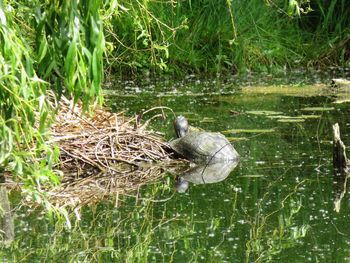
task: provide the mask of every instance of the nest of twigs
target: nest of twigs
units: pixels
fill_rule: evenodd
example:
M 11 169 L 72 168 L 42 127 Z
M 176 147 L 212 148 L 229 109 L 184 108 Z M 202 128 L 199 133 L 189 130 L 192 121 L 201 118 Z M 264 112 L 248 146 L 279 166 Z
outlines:
M 154 116 L 146 122 L 141 123 L 142 116 L 136 116 L 132 118 L 125 117 L 123 113 L 112 113 L 103 108 L 95 109 L 93 115 L 83 115 L 81 106 L 63 98 L 60 103 L 60 109 L 57 115 L 56 122 L 52 127 L 53 138 L 52 142 L 57 144 L 60 150 L 61 165 L 60 169 L 65 173 L 60 187 L 51 191 L 53 198 L 61 204 L 82 204 L 97 200 L 113 193 L 124 193 L 136 189 L 141 185 L 159 178 L 163 173 L 162 165 L 155 165 L 159 160 L 163 164 L 171 159 L 172 154 L 168 145 L 161 136 L 146 129 L 150 120 L 164 113 Z M 158 107 L 161 111 L 165 108 Z

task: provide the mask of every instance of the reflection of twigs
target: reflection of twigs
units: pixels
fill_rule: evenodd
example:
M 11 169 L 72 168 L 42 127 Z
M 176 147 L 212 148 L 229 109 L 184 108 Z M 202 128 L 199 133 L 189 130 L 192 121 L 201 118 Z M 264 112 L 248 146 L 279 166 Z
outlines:
M 93 203 L 102 199 L 112 194 L 119 196 L 119 194 L 126 194 L 138 189 L 142 185 L 155 180 L 163 175 L 163 169 L 159 167 L 150 167 L 146 169 L 140 169 L 126 173 L 122 176 L 102 173 L 93 174 L 88 177 L 77 178 L 73 181 L 63 181 L 60 186 L 47 192 L 51 195 L 53 201 L 63 207 L 66 206 L 75 206 L 75 208 L 81 208 L 84 204 Z M 149 200 L 155 202 L 164 202 L 173 197 L 173 195 L 165 200 Z
M 305 179 L 297 184 L 292 191 L 285 196 L 280 202 L 279 208 L 264 216 L 261 215 L 263 201 L 268 197 L 270 193 L 269 191 L 265 192 L 264 196 L 258 201 L 257 208 L 258 212 L 254 217 L 254 221 L 250 221 L 251 225 L 250 238 L 247 243 L 246 258 L 246 262 L 250 262 L 250 256 L 252 252 L 255 252 L 257 257 L 253 262 L 259 262 L 261 261 L 270 254 L 277 252 L 275 251 L 281 252 L 281 246 L 274 247 L 274 242 L 275 238 L 279 244 L 281 237 L 278 233 L 276 237 L 274 232 L 268 241 L 272 241 L 272 243 L 266 243 L 267 249 L 265 249 L 261 243 L 264 236 L 264 229 L 267 224 L 267 220 L 273 215 L 282 210 L 285 206 L 286 201 L 296 194 L 300 185 L 304 184 L 309 179 Z M 290 214 L 286 222 L 287 226 L 292 226 L 290 221 L 293 217 L 302 207 L 300 202 L 296 208 L 297 209 L 291 209 Z M 300 237 L 304 236 L 309 226 L 301 226 L 299 235 Z M 280 227 L 279 231 L 284 237 L 285 233 L 285 222 Z M 293 239 L 297 239 L 299 237 L 293 232 L 289 238 Z M 272 183 L 267 187 L 269 188 L 275 183 Z M 256 242 L 259 244 L 257 248 Z M 277 249 L 273 252 L 273 249 Z
M 320 117 L 318 121 L 316 132 L 316 137 L 318 146 L 319 152 L 321 152 L 321 148 L 319 135 L 319 131 L 322 118 L 323 112 L 322 112 Z
M 174 114 L 171 108 L 165 107 L 155 107 L 144 112 L 141 116 L 154 110 L 160 109 L 162 113 L 151 117 L 141 125 L 137 125 L 140 121 L 140 115 L 133 118 L 127 118 L 121 113 L 111 113 L 102 108 L 95 109 L 94 116 L 83 116 L 81 105 L 72 106 L 71 102 L 63 98 L 60 103 L 60 110 L 57 115 L 55 123 L 52 127 L 53 138 L 49 143 L 56 143 L 60 151 L 61 162 L 60 167 L 65 174 L 60 187 L 50 190 L 50 194 L 56 202 L 64 206 L 72 204 L 80 206 L 86 203 L 96 201 L 112 193 L 123 193 L 136 189 L 141 185 L 154 180 L 163 175 L 163 167 L 142 167 L 141 162 L 149 162 L 170 160 L 169 147 L 162 138 L 145 129 L 149 122 L 154 118 L 164 116 L 164 109 L 169 110 Z
M 345 236 L 346 234 L 340 231 L 334 223 L 332 219 L 331 221 L 332 225 L 333 225 L 337 232 L 337 233 L 342 235 Z
M 174 192 L 170 197 L 163 199 L 157 199 L 143 198 L 139 198 L 138 196 L 137 200 L 139 201 L 141 200 L 143 201 L 147 201 L 155 203 L 159 203 L 166 202 L 170 200 L 175 196 L 176 192 Z
M 264 221 L 276 213 L 281 210 L 285 207 L 285 204 L 286 200 L 296 193 L 300 185 L 305 183 L 309 179 L 305 179 L 300 182 L 294 187 L 293 191 L 292 191 L 279 203 L 281 204 L 279 208 L 279 209 L 276 210 L 272 212 L 266 216 Z M 264 196 L 265 198 L 265 195 Z

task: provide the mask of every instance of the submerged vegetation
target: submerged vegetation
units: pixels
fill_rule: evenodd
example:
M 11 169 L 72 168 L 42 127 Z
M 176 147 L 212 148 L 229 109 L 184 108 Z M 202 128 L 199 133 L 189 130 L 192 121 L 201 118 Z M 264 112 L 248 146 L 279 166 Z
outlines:
M 271 71 L 304 66 L 327 66 L 334 65 L 348 67 L 350 59 L 350 13 L 345 0 L 285 1 L 223 1 L 219 3 L 208 0 L 196 1 L 152 1 L 146 0 L 100 1 L 14 1 L 0 1 L 0 172 L 10 173 L 14 179 L 22 182 L 24 191 L 31 193 L 37 203 L 45 199 L 41 186 L 47 184 L 58 185 L 60 172 L 54 169 L 59 160 L 59 148 L 47 143 L 50 136 L 50 129 L 59 104 L 53 103 L 64 95 L 70 98 L 76 103 L 80 101 L 85 112 L 92 111 L 94 106 L 102 103 L 101 89 L 104 75 L 147 74 L 161 72 L 184 74 L 191 72 L 230 73 L 243 72 L 248 70 Z

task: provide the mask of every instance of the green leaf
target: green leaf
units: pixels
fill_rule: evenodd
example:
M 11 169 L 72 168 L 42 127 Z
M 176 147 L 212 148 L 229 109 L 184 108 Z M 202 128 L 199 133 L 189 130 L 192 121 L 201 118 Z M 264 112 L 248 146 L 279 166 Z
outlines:
M 75 42 L 71 42 L 70 46 L 69 47 L 65 61 L 65 68 L 66 74 L 68 81 L 69 87 L 66 87 L 71 91 L 72 91 L 74 87 L 73 77 L 75 70 L 76 66 L 77 50 L 77 45 Z
M 48 114 L 48 113 L 49 112 L 45 111 L 41 113 L 40 118 L 39 131 L 42 135 L 45 132 L 46 122 Z
M 95 84 L 100 85 L 101 81 L 101 77 L 102 67 L 100 59 L 101 59 L 98 55 L 97 49 L 95 48 L 93 52 L 92 63 L 92 70 L 93 82 L 95 82 Z
M 47 67 L 45 71 L 44 76 L 43 78 L 46 79 L 52 72 L 52 71 L 56 66 L 56 62 L 57 61 L 53 60 L 51 62 Z
M 41 41 L 40 44 L 38 54 L 38 58 L 39 56 L 38 61 L 39 63 L 43 60 L 46 55 L 48 46 L 48 44 L 45 36 L 43 36 Z
M 91 53 L 86 47 L 82 47 L 82 52 L 87 59 L 88 60 L 88 64 L 92 63 L 91 62 L 92 57 Z

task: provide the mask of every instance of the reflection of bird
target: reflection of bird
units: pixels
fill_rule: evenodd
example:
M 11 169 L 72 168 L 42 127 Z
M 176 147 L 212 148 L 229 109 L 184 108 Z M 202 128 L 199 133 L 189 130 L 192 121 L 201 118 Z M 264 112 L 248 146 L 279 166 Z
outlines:
M 176 180 L 175 187 L 177 192 L 181 193 L 185 193 L 187 190 L 189 186 L 189 182 L 187 181 L 182 177 L 177 177 Z
M 187 119 L 183 116 L 178 116 L 174 122 L 174 127 L 178 138 L 170 142 L 170 146 L 174 151 L 195 163 L 201 164 L 205 164 L 229 161 L 237 160 L 239 156 L 237 152 L 233 147 L 230 142 L 226 139 L 224 135 L 217 133 L 201 131 L 190 131 Z

